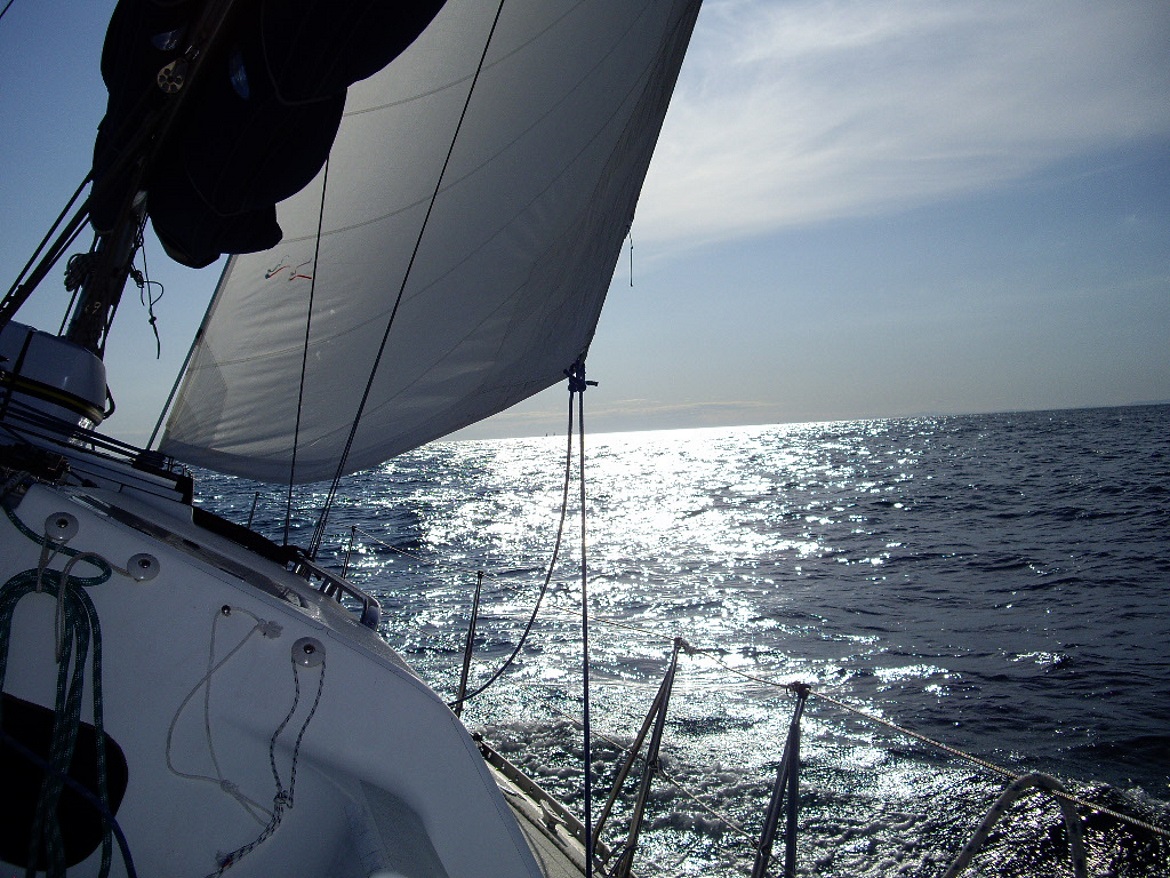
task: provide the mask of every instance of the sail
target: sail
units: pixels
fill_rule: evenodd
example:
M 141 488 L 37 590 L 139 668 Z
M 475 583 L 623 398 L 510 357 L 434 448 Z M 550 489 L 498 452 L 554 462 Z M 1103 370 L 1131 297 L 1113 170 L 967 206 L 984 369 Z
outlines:
M 265 481 L 305 483 L 360 470 L 494 414 L 557 382 L 590 343 L 698 10 L 699 0 L 506 0 L 501 4 L 450 0 L 411 47 L 376 75 L 349 88 L 344 116 L 327 165 L 312 183 L 277 208 L 284 239 L 270 251 L 232 257 L 218 287 L 168 419 L 160 450 L 188 463 Z

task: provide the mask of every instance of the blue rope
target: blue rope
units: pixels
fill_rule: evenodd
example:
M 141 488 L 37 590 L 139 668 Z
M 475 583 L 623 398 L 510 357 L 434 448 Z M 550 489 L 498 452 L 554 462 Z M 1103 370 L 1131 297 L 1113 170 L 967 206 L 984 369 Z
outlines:
M 108 805 L 104 805 L 92 791 L 72 777 L 66 775 L 62 777 L 64 784 L 86 801 L 108 821 L 126 866 L 128 878 L 137 878 L 128 842 L 124 833 Z M 47 774 L 54 771 L 53 767 L 43 758 L 25 746 L 22 742 L 0 729 L 0 740 L 17 752 L 21 757 L 34 764 Z

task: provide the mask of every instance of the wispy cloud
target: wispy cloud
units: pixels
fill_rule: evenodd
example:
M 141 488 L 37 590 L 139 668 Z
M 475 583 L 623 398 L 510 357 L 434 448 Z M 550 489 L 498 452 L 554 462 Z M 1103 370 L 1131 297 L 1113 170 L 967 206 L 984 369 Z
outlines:
M 1093 0 L 1029 0 L 947 3 L 918 0 L 876 3 L 865 0 L 707 0 L 643 195 L 635 231 L 641 239 L 688 242 L 726 239 L 809 222 L 881 213 L 1002 184 L 1067 158 L 1142 138 L 1170 135 L 1170 6 L 1161 1 L 1104 3 Z

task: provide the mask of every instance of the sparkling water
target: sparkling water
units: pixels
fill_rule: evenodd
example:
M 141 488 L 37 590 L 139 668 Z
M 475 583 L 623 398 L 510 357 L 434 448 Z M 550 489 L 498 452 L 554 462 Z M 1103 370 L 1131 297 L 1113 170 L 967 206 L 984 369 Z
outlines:
M 747 875 L 796 701 L 783 684 L 803 681 L 813 687 L 801 725 L 799 875 L 942 875 L 1008 779 L 838 707 L 824 695 L 1018 773 L 1044 771 L 1093 802 L 1170 830 L 1170 405 L 1125 408 L 587 435 L 585 469 L 594 817 L 665 673 L 675 637 L 684 638 L 662 748 L 664 776 L 655 779 L 635 869 L 641 876 Z M 485 574 L 470 689 L 485 682 L 517 645 L 548 572 L 564 497 L 565 438 L 436 443 L 342 483 L 321 557 L 380 598 L 383 634 L 444 697 L 455 699 L 477 570 Z M 468 703 L 463 717 L 570 807 L 582 802 L 581 524 L 576 449 L 564 536 L 540 613 L 518 657 L 496 683 Z M 1060 810 L 1050 797 L 1032 793 L 1010 808 L 968 875 L 1071 875 Z M 1083 809 L 1091 874 L 1170 876 L 1170 840 Z M 279 541 L 285 529 L 285 491 L 206 474 L 199 480 L 206 506 L 244 523 L 259 489 L 254 525 Z M 324 491 L 297 491 L 289 541 L 306 544 Z M 624 837 L 628 797 L 602 833 L 611 844 Z

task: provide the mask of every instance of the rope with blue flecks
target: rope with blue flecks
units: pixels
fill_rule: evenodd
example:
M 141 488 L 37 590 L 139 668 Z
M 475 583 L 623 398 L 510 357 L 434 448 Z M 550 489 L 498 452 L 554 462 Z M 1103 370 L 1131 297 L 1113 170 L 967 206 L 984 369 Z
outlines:
M 275 751 L 278 738 L 291 720 L 300 702 L 301 690 L 296 657 L 292 659 L 295 690 L 293 703 L 288 713 L 271 737 L 269 745 L 269 761 L 276 787 L 271 818 L 256 839 L 229 853 L 218 855 L 218 869 L 206 878 L 217 878 L 262 844 L 275 833 L 281 822 L 285 812 L 293 808 L 299 752 L 305 733 L 319 706 L 324 686 L 326 664 L 322 654 L 317 690 L 314 701 L 303 722 L 294 743 L 292 754 L 289 785 L 284 787 L 276 763 Z
M 46 874 L 51 878 L 65 875 L 64 841 L 57 811 L 66 785 L 94 804 L 102 818 L 101 878 L 110 874 L 113 840 L 116 835 L 130 875 L 135 874 L 124 838 L 112 817 L 108 792 L 102 692 L 102 647 L 100 623 L 94 604 L 84 589 L 106 583 L 112 574 L 112 566 L 98 555 L 80 552 L 29 529 L 6 505 L 3 510 L 16 529 L 43 548 L 38 566 L 16 574 L 0 587 L 0 691 L 6 676 L 13 617 L 18 603 L 30 594 L 43 593 L 57 600 L 56 630 L 58 667 L 53 728 L 48 757 L 45 761 L 5 734 L 5 741 L 43 769 L 45 776 L 35 808 L 27 861 L 30 874 L 43 851 L 46 861 Z M 92 642 L 93 725 L 96 735 L 97 796 L 68 777 L 80 727 L 85 666 Z M 72 566 L 83 561 L 99 569 L 97 576 L 79 577 L 71 575 Z M 56 577 L 47 567 L 57 554 L 71 557 Z

